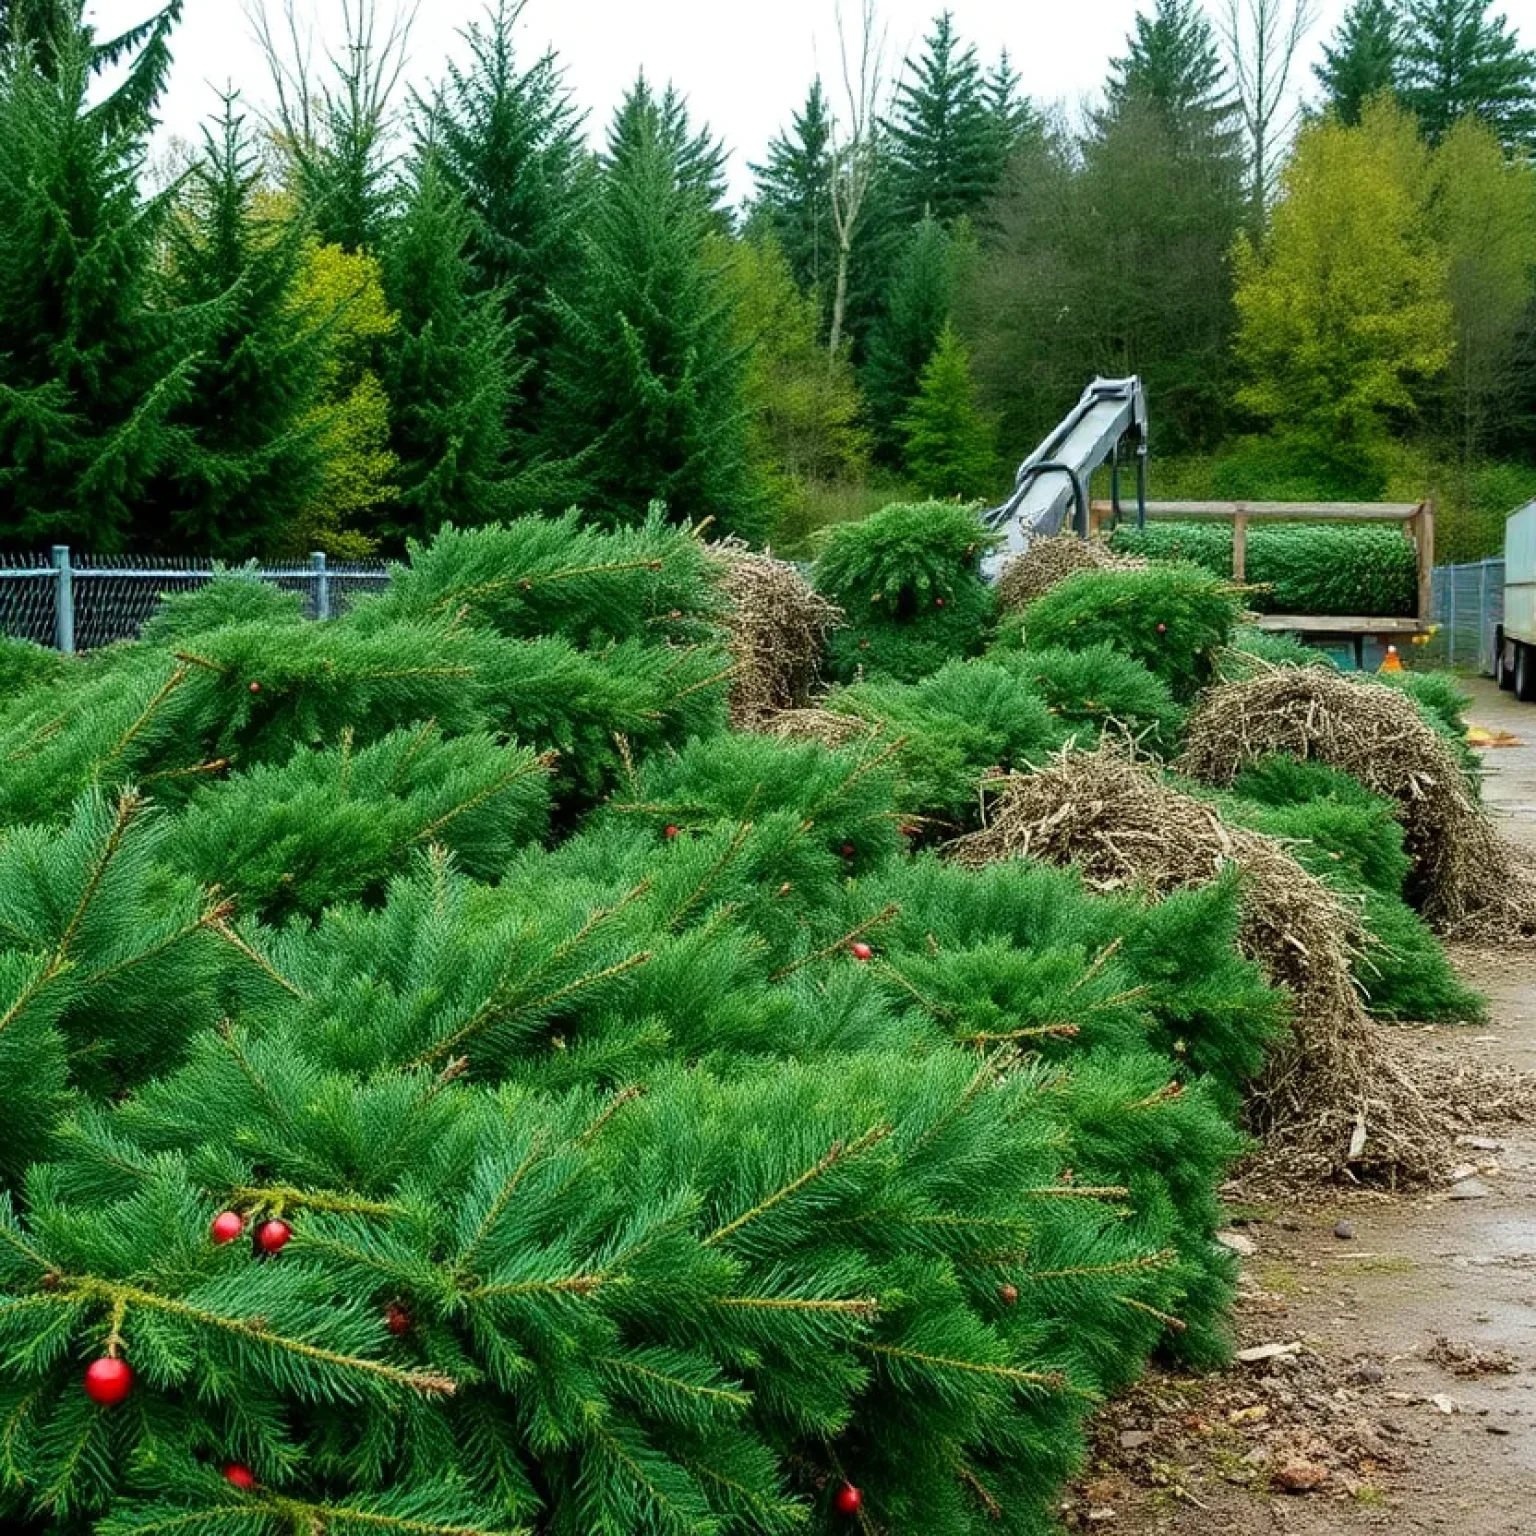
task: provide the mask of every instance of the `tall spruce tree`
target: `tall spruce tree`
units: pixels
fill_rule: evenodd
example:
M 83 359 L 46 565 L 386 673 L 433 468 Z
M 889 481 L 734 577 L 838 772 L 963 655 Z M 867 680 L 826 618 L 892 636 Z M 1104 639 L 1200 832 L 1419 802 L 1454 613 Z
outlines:
M 873 327 L 861 380 L 876 446 L 888 461 L 897 463 L 904 443 L 901 422 L 918 388 L 920 378 L 951 315 L 955 294 L 954 237 L 930 214 L 911 233 L 888 290 L 885 308 Z
M 396 460 L 397 500 L 384 512 L 378 532 L 396 550 L 409 538 L 426 538 L 449 520 L 461 525 L 488 522 L 515 510 L 508 424 L 520 373 L 499 292 L 474 293 L 471 269 L 465 258 L 474 224 L 430 152 L 415 167 L 407 204 L 386 239 L 380 258 L 385 299 L 397 320 L 386 342 L 382 380 L 390 403 L 391 444 Z
M 1324 104 L 1349 126 L 1358 125 L 1365 102 L 1397 88 L 1401 46 L 1399 15 L 1389 0 L 1354 0 L 1330 42 L 1323 45 L 1323 59 L 1313 70 L 1324 90 Z
M 619 167 L 629 155 L 651 156 L 653 141 L 659 142 L 671 161 L 676 185 L 690 195 L 723 229 L 728 222 L 724 209 L 728 190 L 726 166 L 727 155 L 723 142 L 706 127 L 694 131 L 686 100 L 670 82 L 658 97 L 642 71 L 618 109 L 608 137 L 604 162 L 611 168 Z
M 752 219 L 763 224 L 782 252 L 802 293 L 816 293 L 829 302 L 835 247 L 831 199 L 833 130 L 831 112 L 819 77 L 811 85 L 804 107 L 794 114 L 789 129 L 771 139 L 764 164 L 751 166 L 755 181 Z
M 172 0 L 140 28 L 103 44 L 83 21 L 84 0 L 76 0 L 39 49 L 8 49 L 0 53 L 0 137 L 5 165 L 0 194 L 0 526 L 10 538 L 28 543 L 70 538 L 93 549 L 110 550 L 161 531 L 133 526 L 146 486 L 182 462 L 189 449 L 188 435 L 172 421 L 194 389 L 198 325 L 158 302 L 158 243 L 171 207 L 171 193 L 145 200 L 137 182 L 170 58 L 168 40 L 181 12 L 181 0 Z
M 306 226 L 280 209 L 262 181 L 258 152 L 232 93 L 215 123 L 204 129 L 204 147 L 168 230 L 166 290 L 172 304 L 198 313 L 201 357 L 196 389 L 171 418 L 189 437 L 188 449 L 146 493 L 147 519 L 169 540 L 223 557 L 246 557 L 266 549 L 315 494 L 323 477 L 323 424 L 315 412 L 319 377 L 329 348 L 328 315 L 302 312 L 294 295 L 305 257 Z
M 1151 11 L 1138 12 L 1125 56 L 1113 60 L 1106 85 L 1107 111 L 1097 119 L 1101 126 L 1134 99 L 1155 107 L 1179 134 L 1235 135 L 1235 104 L 1211 24 L 1195 0 L 1155 0 Z
M 946 226 L 961 216 L 974 215 L 998 189 L 1003 167 L 998 134 L 981 68 L 974 47 L 963 45 L 955 30 L 952 13 L 945 11 L 937 18 L 920 57 L 908 60 L 886 129 L 890 147 L 892 194 L 902 218 L 914 222 L 930 215 Z
M 459 197 L 472 218 L 466 250 L 475 290 L 499 294 L 508 324 L 517 327 L 519 348 L 529 365 L 528 387 L 513 428 L 535 430 L 543 371 L 555 329 L 547 295 L 568 289 L 580 260 L 579 232 L 592 185 L 580 116 L 572 104 L 553 54 L 545 54 L 524 70 L 519 68 L 513 32 L 522 7 L 513 0 L 498 0 L 483 22 L 470 25 L 463 35 L 469 54 L 468 65 L 449 64 L 446 79 L 426 110 L 438 172 Z
M 996 140 L 1000 167 L 1007 163 L 1024 142 L 1041 131 L 1041 120 L 1032 103 L 1020 93 L 1021 77 L 1013 65 L 1010 55 L 1005 49 L 986 76 L 983 87 L 983 95 Z
M 1461 117 L 1473 114 L 1493 129 L 1510 151 L 1536 146 L 1536 52 L 1522 48 L 1506 17 L 1491 13 L 1491 0 L 1403 0 L 1400 95 L 1432 143 L 1438 143 Z
M 556 299 L 561 331 L 552 362 L 547 443 L 553 457 L 574 461 L 578 496 L 593 519 L 618 524 L 640 521 L 652 501 L 662 500 L 673 518 L 690 522 L 712 517 L 723 531 L 755 532 L 762 504 L 749 467 L 747 425 L 742 396 L 744 360 L 732 337 L 732 318 L 713 243 L 719 234 L 695 173 L 697 138 L 678 132 L 678 119 L 644 89 L 637 87 L 620 109 L 584 247 L 583 269 L 571 296 Z

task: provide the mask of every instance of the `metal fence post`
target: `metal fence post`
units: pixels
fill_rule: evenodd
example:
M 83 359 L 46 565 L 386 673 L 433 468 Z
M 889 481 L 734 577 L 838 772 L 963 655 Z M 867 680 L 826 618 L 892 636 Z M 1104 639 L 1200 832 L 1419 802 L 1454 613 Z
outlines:
M 1450 592 L 1449 609 L 1449 618 L 1447 627 L 1448 645 L 1448 663 L 1454 667 L 1456 656 L 1456 646 L 1457 574 L 1456 567 L 1451 567 L 1448 574 Z
M 75 616 L 72 562 L 70 548 L 62 545 L 52 547 L 52 563 L 55 571 L 54 588 L 55 647 L 63 654 L 73 654 L 75 650 Z
M 310 554 L 310 563 L 314 581 L 314 601 L 315 619 L 324 620 L 331 618 L 330 582 L 327 567 L 327 555 L 321 551 L 315 551 Z

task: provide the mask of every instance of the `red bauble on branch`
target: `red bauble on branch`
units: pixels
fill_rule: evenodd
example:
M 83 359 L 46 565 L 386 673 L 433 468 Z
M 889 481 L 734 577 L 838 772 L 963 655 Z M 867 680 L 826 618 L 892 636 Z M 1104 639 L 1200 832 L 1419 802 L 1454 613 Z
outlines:
M 861 941 L 850 944 L 850 952 L 855 959 L 861 962 L 868 962 L 874 958 L 874 952 L 871 946 Z
M 249 691 L 253 694 L 259 694 L 262 690 L 262 686 L 259 681 L 253 681 L 249 685 Z
M 670 824 L 665 827 L 664 832 L 665 837 L 669 840 L 676 839 L 680 834 L 680 828 L 674 824 Z
M 292 1235 L 292 1230 L 286 1222 L 278 1219 L 271 1219 L 261 1225 L 256 1234 L 257 1245 L 267 1254 L 276 1254 L 288 1243 Z
M 1011 1283 L 1006 1283 L 998 1287 L 998 1297 L 1003 1304 L 1010 1307 L 1016 1305 L 1019 1299 L 1019 1289 Z
M 410 1330 L 412 1323 L 409 1313 L 399 1303 L 391 1302 L 386 1306 L 384 1314 L 385 1324 L 390 1333 L 397 1336 L 405 1335 Z
M 1157 631 L 1159 635 L 1166 635 L 1168 632 L 1168 626 L 1164 623 L 1159 623 L 1157 626 Z
M 842 847 L 841 851 L 842 855 L 845 859 L 853 859 L 856 855 L 856 847 L 850 843 L 845 843 Z
M 114 1357 L 101 1357 L 88 1366 L 84 1379 L 84 1388 L 88 1397 L 98 1405 L 111 1406 L 123 1402 L 132 1390 L 135 1375 L 127 1362 Z
M 223 1470 L 223 1476 L 232 1486 L 243 1491 L 250 1491 L 256 1487 L 256 1479 L 250 1468 L 238 1463 L 228 1463 Z
M 244 1218 L 238 1213 L 233 1211 L 225 1211 L 217 1216 L 212 1223 L 210 1228 L 212 1239 L 216 1244 L 223 1245 L 235 1240 L 241 1236 L 245 1228 Z
M 862 1507 L 863 1497 L 860 1489 L 850 1483 L 845 1482 L 834 1495 L 834 1507 L 842 1514 L 851 1516 L 858 1513 Z

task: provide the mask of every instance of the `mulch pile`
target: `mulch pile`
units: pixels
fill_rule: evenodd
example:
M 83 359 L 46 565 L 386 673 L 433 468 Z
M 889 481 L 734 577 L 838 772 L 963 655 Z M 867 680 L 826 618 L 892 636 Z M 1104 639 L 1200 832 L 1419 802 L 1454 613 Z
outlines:
M 819 683 L 821 662 L 828 636 L 844 622 L 840 610 L 817 592 L 792 564 L 750 550 L 739 542 L 725 541 L 711 546 L 711 554 L 721 568 L 721 587 L 728 603 L 724 621 L 735 666 L 729 699 L 731 725 L 738 730 L 752 730 L 774 713 L 807 705 Z
M 1109 744 L 1092 751 L 1068 750 L 1036 773 L 1011 775 L 991 800 L 985 829 L 948 845 L 951 859 L 973 867 L 1024 856 L 1078 869 L 1089 887 L 1101 891 L 1139 891 L 1156 900 L 1178 889 L 1208 884 L 1234 864 L 1242 874 L 1240 942 L 1248 955 L 1293 999 L 1292 1041 L 1274 1052 L 1266 1072 L 1249 1093 L 1249 1123 L 1265 1140 L 1264 1160 L 1272 1177 L 1310 1179 L 1340 1172 L 1391 1179 L 1419 1179 L 1443 1174 L 1451 1159 L 1450 1130 L 1441 1111 L 1402 1067 L 1389 1032 L 1369 1020 L 1351 977 L 1350 957 L 1359 943 L 1359 915 L 1300 865 L 1279 841 L 1249 830 L 1226 825 L 1213 807 L 1174 789 L 1149 768 Z
M 1081 570 L 1119 570 L 1146 569 L 1149 563 L 1141 558 L 1116 554 L 1100 541 L 1086 541 L 1073 533 L 1035 539 L 1026 551 L 1005 564 L 997 582 L 996 591 L 1000 609 L 1005 612 L 1021 611 L 1070 576 Z
M 1248 766 L 1273 753 L 1318 760 L 1345 772 L 1398 805 L 1408 851 L 1415 862 L 1415 896 L 1425 919 L 1451 938 L 1536 938 L 1536 878 L 1499 836 L 1443 738 L 1424 720 L 1411 697 L 1366 681 L 1310 668 L 1287 668 L 1208 690 L 1190 718 L 1180 772 L 1212 785 L 1227 786 Z

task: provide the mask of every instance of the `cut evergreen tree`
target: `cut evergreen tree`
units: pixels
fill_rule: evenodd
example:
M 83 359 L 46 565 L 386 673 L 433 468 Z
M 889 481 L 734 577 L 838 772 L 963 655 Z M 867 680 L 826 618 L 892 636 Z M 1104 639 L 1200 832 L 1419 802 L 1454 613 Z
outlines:
M 171 419 L 187 436 L 187 446 L 147 495 L 143 514 L 165 549 L 189 547 L 221 557 L 242 556 L 271 547 L 316 498 L 324 481 L 327 416 L 317 396 L 331 344 L 329 314 L 303 311 L 295 301 L 309 233 L 301 219 L 286 217 L 262 179 L 257 146 L 231 93 L 216 124 L 204 129 L 204 147 L 174 216 L 168 220 L 167 293 L 171 306 L 200 312 L 200 359 L 196 388 Z
M 936 499 L 955 498 L 978 499 L 994 488 L 997 460 L 995 429 L 980 408 L 967 350 L 951 326 L 946 324 L 920 377 L 918 391 L 900 425 L 905 438 L 905 464 L 911 480 L 923 493 Z
M 712 259 L 712 217 L 685 167 L 679 167 L 676 121 L 654 102 L 643 110 L 638 91 L 624 107 L 584 245 L 584 268 L 576 292 L 556 302 L 562 330 L 553 360 L 548 415 L 553 454 L 572 460 L 580 500 L 592 517 L 609 525 L 639 521 L 658 498 L 678 521 L 713 519 L 722 532 L 751 533 L 758 524 L 763 502 L 751 475 L 742 383 L 745 361 L 734 340 L 728 290 Z
M 1388 0 L 1352 0 L 1331 41 L 1322 45 L 1323 60 L 1314 66 L 1314 73 L 1323 89 L 1325 106 L 1347 125 L 1358 125 L 1365 104 L 1374 98 L 1397 90 L 1402 40 L 1399 13 Z
M 1516 153 L 1536 147 L 1536 52 L 1525 48 L 1507 18 L 1492 11 L 1492 0 L 1403 0 L 1399 95 L 1431 141 L 1437 144 L 1463 116 L 1475 115 L 1495 131 L 1509 151 Z
M 399 549 L 407 538 L 428 536 L 449 520 L 467 524 L 488 522 L 520 509 L 508 425 L 522 369 L 514 355 L 500 294 L 470 292 L 470 269 L 464 259 L 472 223 L 430 152 L 416 168 L 406 206 L 390 231 L 381 256 L 382 292 L 396 320 L 386 344 L 382 381 L 388 396 L 397 499 L 377 528 L 389 545 Z
M 168 39 L 182 8 L 175 0 L 127 35 L 103 44 L 83 21 L 80 2 L 59 13 L 46 47 L 0 52 L 0 137 L 7 169 L 0 188 L 0 331 L 0 528 L 23 545 L 69 540 L 103 552 L 122 548 L 141 536 L 157 540 L 170 530 L 136 527 L 149 486 L 183 462 L 192 445 L 175 418 L 196 387 L 201 326 L 191 315 L 162 306 L 157 288 L 158 241 L 172 210 L 172 191 L 141 198 L 137 176 L 169 65 Z
M 963 44 L 955 31 L 953 13 L 945 10 L 936 19 L 919 58 L 907 60 L 886 129 L 890 143 L 892 195 L 902 218 L 912 223 L 929 217 L 946 227 L 962 216 L 975 216 L 1000 185 L 1004 162 L 1003 143 L 974 47 Z

